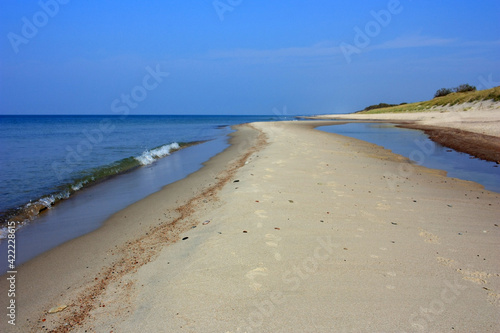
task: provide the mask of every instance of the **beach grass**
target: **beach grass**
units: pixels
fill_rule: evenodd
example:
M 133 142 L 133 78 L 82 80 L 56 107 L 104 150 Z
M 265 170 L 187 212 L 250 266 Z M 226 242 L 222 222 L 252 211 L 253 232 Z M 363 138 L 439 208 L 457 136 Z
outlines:
M 467 103 L 485 101 L 487 100 L 500 101 L 500 86 L 489 89 L 469 92 L 452 93 L 445 96 L 439 97 L 426 101 L 406 104 L 382 108 L 378 108 L 369 110 L 358 111 L 357 114 L 368 114 L 391 113 L 422 112 L 432 111 L 433 107 L 452 106 Z

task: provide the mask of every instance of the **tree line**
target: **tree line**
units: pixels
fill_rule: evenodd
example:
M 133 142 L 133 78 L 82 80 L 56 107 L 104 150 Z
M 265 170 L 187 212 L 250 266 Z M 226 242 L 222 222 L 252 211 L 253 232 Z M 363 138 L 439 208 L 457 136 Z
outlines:
M 456 92 L 456 93 L 465 92 L 476 91 L 476 87 L 468 84 L 462 84 L 457 87 L 453 88 L 442 88 L 437 90 L 434 96 L 434 98 L 445 96 L 451 93 Z

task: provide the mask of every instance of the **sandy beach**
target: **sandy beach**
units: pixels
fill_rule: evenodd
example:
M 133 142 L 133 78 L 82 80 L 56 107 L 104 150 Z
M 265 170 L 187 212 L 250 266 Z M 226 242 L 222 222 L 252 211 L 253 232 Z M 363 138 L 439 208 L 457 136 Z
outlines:
M 432 140 L 450 148 L 487 160 L 500 163 L 500 102 L 495 102 L 491 100 L 476 102 L 434 107 L 428 110 L 420 112 L 385 113 L 365 114 L 361 113 L 321 115 L 305 118 L 309 119 L 338 120 L 377 121 L 385 121 L 395 123 L 399 123 L 401 127 L 423 130 Z
M 500 137 L 500 102 L 495 102 L 490 100 L 471 103 L 464 103 L 451 106 L 444 106 L 434 107 L 426 111 L 418 112 L 384 113 L 366 114 L 360 113 L 320 115 L 312 117 L 305 117 L 312 119 L 334 119 L 343 120 L 347 119 L 354 120 L 378 120 L 414 122 L 419 125 L 438 126 L 466 131 L 486 135 Z
M 475 183 L 446 177 L 445 172 L 421 167 L 376 145 L 313 129 L 329 121 L 241 124 L 231 138 L 231 147 L 210 160 L 202 169 L 117 213 L 98 230 L 62 245 L 20 266 L 16 278 L 16 326 L 9 325 L 4 317 L 0 324 L 1 332 L 55 331 L 94 332 L 493 332 L 500 331 L 500 265 L 498 261 L 500 194 L 487 191 Z M 3 295 L 10 287 L 5 275 L 0 284 Z M 2 308 L 7 309 L 6 297 L 2 297 Z M 493 132 L 483 132 L 482 135 L 499 136 Z

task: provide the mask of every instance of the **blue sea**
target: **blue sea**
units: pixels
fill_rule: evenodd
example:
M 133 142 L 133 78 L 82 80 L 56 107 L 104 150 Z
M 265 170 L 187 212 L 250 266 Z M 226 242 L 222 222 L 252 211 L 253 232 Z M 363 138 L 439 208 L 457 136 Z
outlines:
M 130 116 L 123 118 L 112 116 L 0 116 L 0 157 L 0 211 L 4 215 L 12 210 L 41 200 L 45 204 L 49 205 L 59 198 L 64 199 L 81 188 L 118 173 L 126 172 L 133 168 L 150 164 L 159 158 L 169 155 L 171 150 L 179 148 L 178 144 L 211 140 L 230 132 L 229 126 L 246 122 L 282 119 L 272 116 Z

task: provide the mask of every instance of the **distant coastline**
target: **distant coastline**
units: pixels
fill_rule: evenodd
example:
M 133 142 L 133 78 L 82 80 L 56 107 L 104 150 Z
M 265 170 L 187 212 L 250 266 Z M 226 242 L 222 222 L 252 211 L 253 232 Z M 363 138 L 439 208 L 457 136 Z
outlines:
M 489 161 L 500 163 L 500 86 L 491 89 L 464 93 L 454 93 L 428 101 L 387 107 L 375 108 L 348 114 L 333 114 L 302 117 L 306 119 L 326 120 L 379 121 L 391 122 L 403 127 L 417 129 L 425 132 L 434 141 L 442 145 L 471 155 Z

